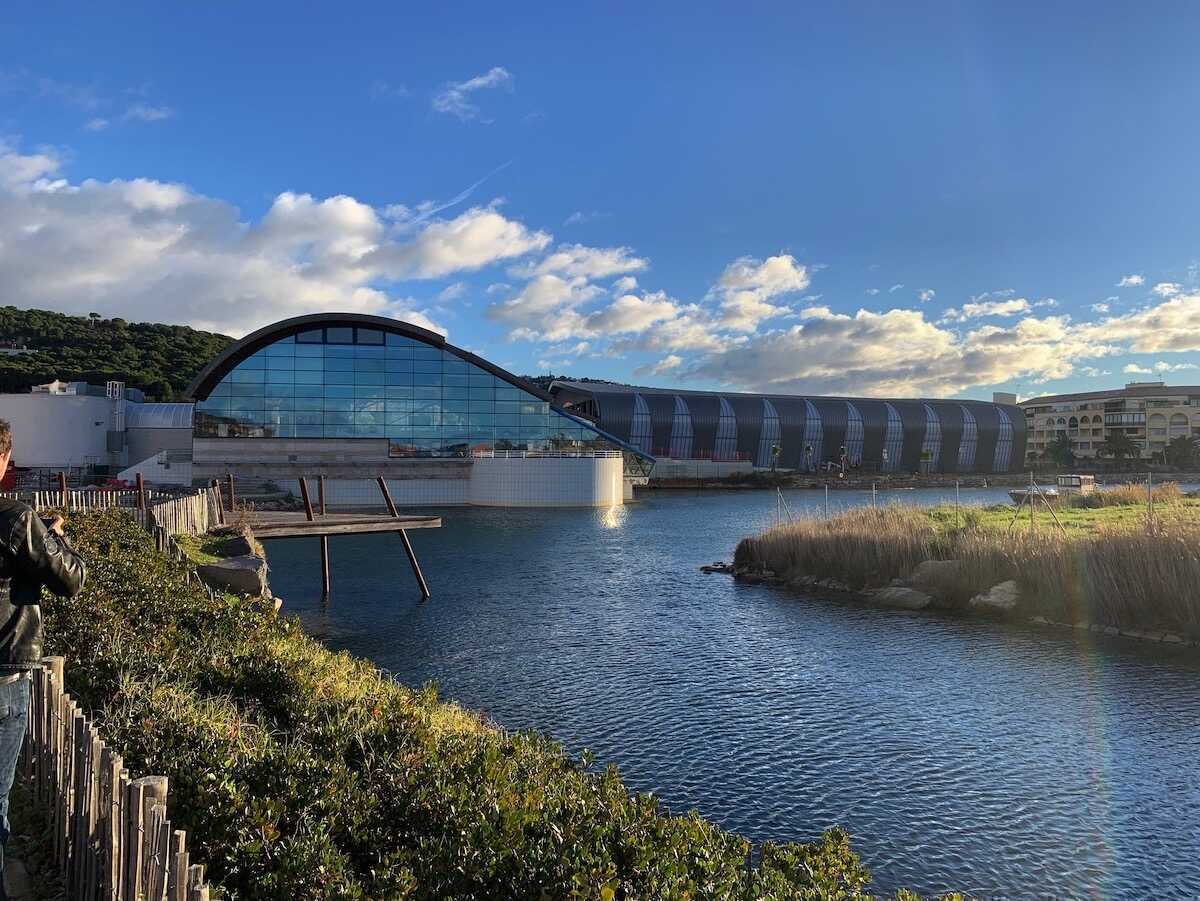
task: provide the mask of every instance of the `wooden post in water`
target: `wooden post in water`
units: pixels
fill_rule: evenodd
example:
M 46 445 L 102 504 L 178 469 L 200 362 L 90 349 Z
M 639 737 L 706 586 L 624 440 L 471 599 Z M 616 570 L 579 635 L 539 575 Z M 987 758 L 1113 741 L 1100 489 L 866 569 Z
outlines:
M 423 575 L 406 531 L 402 529 L 399 534 L 415 577 L 421 592 L 423 600 L 427 600 L 431 595 Z M 384 476 L 380 475 L 377 480 L 387 508 L 392 518 L 397 518 L 399 514 L 391 497 Z
M 327 599 L 331 592 L 331 586 L 328 537 L 323 534 L 320 538 L 321 550 L 321 564 L 323 580 L 323 599 Z M 318 477 L 318 505 L 323 518 L 326 513 L 326 477 L 321 473 Z
M 328 565 L 327 540 L 326 536 L 321 536 L 321 554 L 323 598 L 328 596 L 330 588 L 330 581 Z M 315 519 L 313 507 L 310 496 L 306 476 L 298 480 L 307 520 L 312 523 Z M 319 486 L 321 493 L 321 499 L 323 507 L 323 487 Z

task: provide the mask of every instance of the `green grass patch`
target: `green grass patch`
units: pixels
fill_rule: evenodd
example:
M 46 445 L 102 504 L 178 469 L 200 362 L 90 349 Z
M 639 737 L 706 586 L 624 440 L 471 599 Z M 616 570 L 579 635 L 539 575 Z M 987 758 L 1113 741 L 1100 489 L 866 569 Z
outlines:
M 502 732 L 464 709 L 439 700 L 435 688 L 404 688 L 363 660 L 330 651 L 304 633 L 296 621 L 274 615 L 270 602 L 212 598 L 185 581 L 185 570 L 154 551 L 147 535 L 119 511 L 72 516 L 70 536 L 89 564 L 89 587 L 75 600 L 46 600 L 47 652 L 67 657 L 67 683 L 133 773 L 169 776 L 172 821 L 189 832 L 189 848 L 230 899 L 540 899 L 863 898 L 870 878 L 841 830 L 828 830 L 808 844 L 765 845 L 758 866 L 748 868 L 749 844 L 696 815 L 671 815 L 650 795 L 629 793 L 616 770 L 570 754 L 544 734 Z

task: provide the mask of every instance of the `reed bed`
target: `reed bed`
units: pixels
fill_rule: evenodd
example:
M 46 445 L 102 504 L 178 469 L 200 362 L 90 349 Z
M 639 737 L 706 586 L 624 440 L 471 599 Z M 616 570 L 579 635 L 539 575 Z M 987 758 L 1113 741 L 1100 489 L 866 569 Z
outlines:
M 1194 510 L 1164 494 L 1153 516 L 1138 515 L 1135 525 L 1100 525 L 1087 531 L 1058 529 L 1046 521 L 1035 530 L 982 525 L 987 511 L 964 511 L 956 520 L 947 518 L 947 511 L 894 507 L 854 510 L 828 520 L 810 519 L 784 525 L 740 542 L 734 564 L 742 570 L 769 570 L 786 581 L 804 577 L 833 578 L 859 590 L 883 587 L 894 579 L 906 579 L 924 560 L 954 560 L 960 564 L 940 570 L 933 604 L 950 609 L 965 607 L 970 598 L 1006 580 L 1016 580 L 1021 593 L 1016 613 L 1061 621 L 1097 623 L 1125 628 L 1172 631 L 1200 641 L 1200 528 Z M 991 511 L 994 525 L 1002 511 Z

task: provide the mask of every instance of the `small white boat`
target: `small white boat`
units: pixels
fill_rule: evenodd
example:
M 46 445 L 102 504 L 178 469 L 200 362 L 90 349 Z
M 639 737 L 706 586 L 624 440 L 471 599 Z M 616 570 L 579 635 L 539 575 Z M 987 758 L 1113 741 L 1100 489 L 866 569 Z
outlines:
M 1031 492 L 1031 488 L 1009 489 L 1008 494 L 1015 504 L 1019 506 L 1025 503 Z M 1035 495 L 1039 494 L 1045 497 L 1051 498 L 1059 496 L 1059 491 L 1056 487 L 1050 486 L 1037 486 L 1032 490 Z

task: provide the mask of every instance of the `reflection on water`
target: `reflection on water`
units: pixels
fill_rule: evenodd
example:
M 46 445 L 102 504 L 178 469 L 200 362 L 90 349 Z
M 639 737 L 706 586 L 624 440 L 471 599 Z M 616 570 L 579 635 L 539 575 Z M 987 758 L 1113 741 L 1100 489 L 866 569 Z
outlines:
M 653 790 L 675 810 L 691 808 L 754 840 L 806 838 L 834 822 L 848 828 L 882 890 L 903 884 L 927 892 L 953 887 L 984 896 L 1192 897 L 1200 893 L 1200 663 L 1188 653 L 1130 642 L 920 613 L 875 610 L 700 574 L 699 564 L 730 557 L 738 539 L 771 523 L 777 510 L 773 493 L 664 494 L 615 510 L 443 510 L 444 529 L 411 535 L 434 596 L 422 605 L 395 536 L 359 536 L 331 541 L 334 596 L 321 613 L 316 541 L 271 541 L 272 584 L 289 609 L 332 646 L 370 657 L 408 684 L 436 680 L 445 695 L 482 710 L 507 727 L 536 727 L 618 764 L 632 788 Z M 786 492 L 792 511 L 824 509 L 823 492 Z M 952 492 L 908 491 L 879 497 L 911 504 L 954 497 Z M 1001 503 L 1004 490 L 962 491 L 964 503 Z M 833 507 L 870 502 L 870 491 L 834 493 Z

